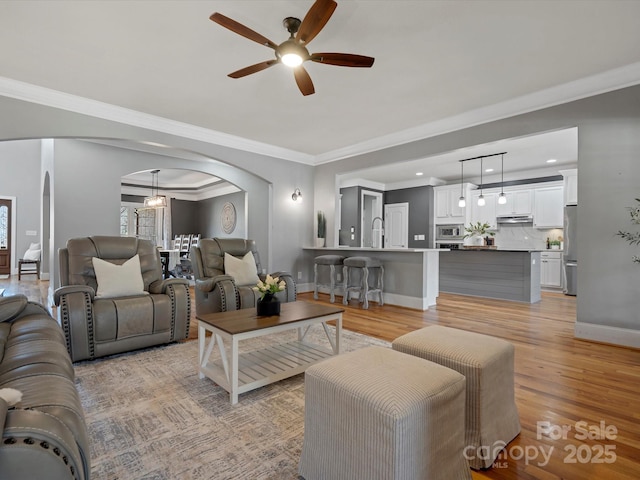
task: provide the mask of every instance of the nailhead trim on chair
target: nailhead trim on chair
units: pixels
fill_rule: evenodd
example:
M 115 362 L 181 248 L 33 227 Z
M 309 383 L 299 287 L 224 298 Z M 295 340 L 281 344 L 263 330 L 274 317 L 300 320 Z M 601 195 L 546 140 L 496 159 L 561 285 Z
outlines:
M 175 337 L 175 333 L 176 313 L 177 315 L 176 306 L 177 306 L 175 285 L 169 285 L 167 289 L 168 294 L 170 298 L 172 311 L 171 328 L 171 340 L 179 340 Z M 187 304 L 187 318 L 190 319 L 191 317 L 191 303 L 190 298 Z M 185 289 L 185 293 L 188 299 L 190 294 L 188 285 L 181 285 L 181 287 Z M 188 338 L 189 334 L 190 321 L 187 321 L 186 331 L 185 338 Z
M 85 303 L 85 312 L 87 312 L 87 331 L 89 350 L 89 359 L 95 359 L 94 336 L 94 323 L 92 313 L 92 304 L 90 296 L 87 292 L 83 292 Z M 60 305 L 62 327 L 64 332 L 67 350 L 72 357 L 70 337 L 71 336 L 70 332 L 69 307 L 66 296 L 61 296 Z

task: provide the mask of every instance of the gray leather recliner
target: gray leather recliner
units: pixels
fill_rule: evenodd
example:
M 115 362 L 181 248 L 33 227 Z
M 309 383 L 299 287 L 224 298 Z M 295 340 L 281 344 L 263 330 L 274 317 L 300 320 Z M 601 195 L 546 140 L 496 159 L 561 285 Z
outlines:
M 199 245 L 190 248 L 190 258 L 195 279 L 195 302 L 197 315 L 255 307 L 259 294 L 252 289 L 256 284 L 246 285 L 237 285 L 232 277 L 225 273 L 224 262 L 225 253 L 241 258 L 251 250 L 254 257 L 259 278 L 264 281 L 266 275 L 262 274 L 262 268 L 258 251 L 254 240 L 238 238 L 206 238 L 200 240 Z M 289 272 L 275 272 L 270 274 L 273 277 L 278 277 L 286 282 L 286 289 L 275 295 L 282 302 L 295 302 L 297 294 L 295 281 Z
M 89 438 L 79 395 L 74 382 L 74 369 L 65 346 L 65 340 L 62 330 L 56 321 L 42 305 L 29 301 L 23 294 L 0 298 L 0 389 L 11 388 L 22 392 L 22 399 L 12 406 L 0 397 L 0 479 L 9 480 L 41 479 L 54 480 L 88 480 L 91 472 Z
M 93 236 L 67 240 L 67 247 L 59 250 L 60 274 L 60 287 L 54 292 L 54 301 L 58 308 L 59 321 L 65 333 L 68 351 L 73 361 L 95 358 L 180 340 L 188 337 L 191 310 L 188 279 L 163 279 L 160 254 L 151 241 L 127 237 L 103 236 Z M 110 298 L 96 298 L 97 284 L 92 258 L 97 257 L 115 264 L 121 264 L 139 254 L 144 290 L 149 294 Z

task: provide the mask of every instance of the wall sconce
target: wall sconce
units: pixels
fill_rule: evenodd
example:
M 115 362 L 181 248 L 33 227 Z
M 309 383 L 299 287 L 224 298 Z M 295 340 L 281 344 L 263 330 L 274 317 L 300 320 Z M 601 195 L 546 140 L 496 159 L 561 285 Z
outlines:
M 291 197 L 294 202 L 302 203 L 303 200 L 302 195 L 302 194 L 299 188 L 296 188 L 293 193 Z

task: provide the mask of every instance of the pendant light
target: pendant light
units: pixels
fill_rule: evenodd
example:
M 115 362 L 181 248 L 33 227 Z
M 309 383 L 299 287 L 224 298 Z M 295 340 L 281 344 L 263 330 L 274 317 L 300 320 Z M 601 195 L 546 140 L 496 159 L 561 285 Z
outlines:
M 461 182 L 460 180 L 461 186 L 461 195 L 459 198 L 458 206 L 463 209 L 466 205 L 466 203 L 464 195 L 464 184 L 463 186 L 464 178 L 464 161 L 461 161 Z
M 507 203 L 507 199 L 503 189 L 504 185 L 504 154 L 501 154 L 501 192 L 499 195 L 498 200 L 498 204 L 502 204 L 502 205 Z
M 159 191 L 158 174 L 160 170 L 151 170 L 152 178 L 152 195 L 144 199 L 144 206 L 147 208 L 161 208 L 167 206 L 167 198 L 163 195 L 159 195 Z
M 486 202 L 485 203 L 485 199 L 483 195 L 483 188 L 482 190 L 483 184 L 483 157 L 480 158 L 481 162 L 481 168 L 480 195 L 478 198 L 478 206 L 484 206 Z

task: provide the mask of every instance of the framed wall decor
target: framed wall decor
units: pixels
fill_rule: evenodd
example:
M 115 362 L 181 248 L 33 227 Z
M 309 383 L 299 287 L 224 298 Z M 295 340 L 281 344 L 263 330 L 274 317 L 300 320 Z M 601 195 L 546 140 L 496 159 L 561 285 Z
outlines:
M 222 229 L 226 234 L 231 234 L 235 230 L 237 218 L 235 206 L 231 202 L 227 202 L 222 206 L 221 216 L 220 220 Z

